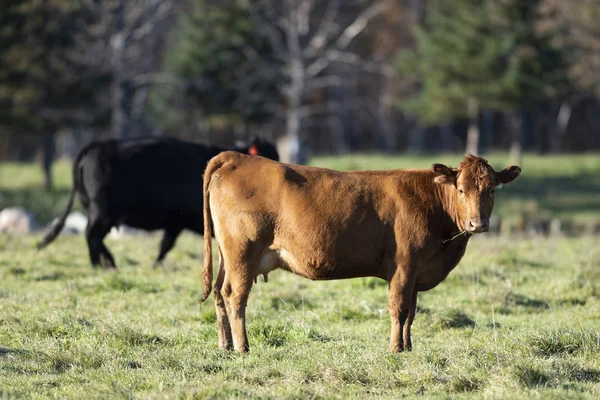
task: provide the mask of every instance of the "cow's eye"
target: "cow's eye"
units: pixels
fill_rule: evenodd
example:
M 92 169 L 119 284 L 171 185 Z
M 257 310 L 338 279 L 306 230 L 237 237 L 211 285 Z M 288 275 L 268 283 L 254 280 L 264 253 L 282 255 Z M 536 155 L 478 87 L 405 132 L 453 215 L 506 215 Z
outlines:
M 459 193 L 462 194 L 464 194 L 464 191 L 461 189 L 459 189 Z

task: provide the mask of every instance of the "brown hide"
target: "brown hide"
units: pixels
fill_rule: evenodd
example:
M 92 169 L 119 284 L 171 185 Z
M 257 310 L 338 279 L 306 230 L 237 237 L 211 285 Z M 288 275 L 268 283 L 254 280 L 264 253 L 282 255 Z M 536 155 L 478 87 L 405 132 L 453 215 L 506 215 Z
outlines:
M 410 327 L 415 314 L 417 293 L 437 286 L 457 264 L 463 256 L 471 234 L 487 230 L 497 185 L 510 182 L 521 172 L 519 167 L 511 167 L 497 173 L 482 158 L 467 155 L 456 170 L 436 163 L 431 170 L 406 170 L 342 172 L 319 168 L 284 164 L 258 157 L 251 157 L 233 152 L 225 152 L 213 158 L 206 169 L 204 183 L 205 236 L 210 238 L 212 220 L 219 254 L 219 274 L 215 283 L 215 291 L 220 347 L 248 351 L 245 324 L 245 308 L 250 289 L 257 276 L 281 268 L 314 280 L 339 279 L 372 276 L 390 281 L 389 308 L 392 325 L 390 350 L 399 351 L 411 348 Z M 203 300 L 209 295 L 212 283 L 211 241 L 206 239 L 203 278 L 205 292 Z

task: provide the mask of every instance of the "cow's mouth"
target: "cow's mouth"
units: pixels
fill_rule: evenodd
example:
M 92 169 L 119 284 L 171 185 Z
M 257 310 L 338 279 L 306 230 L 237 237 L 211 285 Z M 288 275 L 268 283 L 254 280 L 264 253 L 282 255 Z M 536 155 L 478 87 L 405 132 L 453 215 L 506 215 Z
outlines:
M 472 233 L 466 230 L 465 230 L 458 232 L 459 233 L 453 235 L 447 239 L 446 239 L 441 242 L 446 243 L 452 241 L 457 238 L 463 236 L 470 236 Z
M 484 229 L 480 229 L 482 228 L 478 229 L 472 230 L 467 231 L 467 233 L 472 235 L 475 234 L 479 234 L 488 232 L 489 230 L 488 228 Z

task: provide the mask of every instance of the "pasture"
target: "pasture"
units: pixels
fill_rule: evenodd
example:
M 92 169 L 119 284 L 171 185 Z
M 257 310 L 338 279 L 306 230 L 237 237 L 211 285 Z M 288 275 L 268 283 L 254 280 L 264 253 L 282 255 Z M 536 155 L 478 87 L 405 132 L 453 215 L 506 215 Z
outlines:
M 201 292 L 202 238 L 185 233 L 162 267 L 152 267 L 160 236 L 146 235 L 107 241 L 120 268 L 114 273 L 90 268 L 84 237 L 62 236 L 41 253 L 34 250 L 36 237 L 0 236 L 0 397 L 37 398 L 397 398 L 402 396 L 434 398 L 600 398 L 600 249 L 598 236 L 529 238 L 509 235 L 477 237 L 470 241 L 464 261 L 437 288 L 419 295 L 417 314 L 412 330 L 414 351 L 397 355 L 388 352 L 389 328 L 386 282 L 372 278 L 317 283 L 280 271 L 270 274 L 268 284 L 260 279 L 251 292 L 247 313 L 251 351 L 247 356 L 218 351 L 213 296 L 199 306 Z M 515 218 L 515 209 L 584 222 L 600 219 L 600 157 L 591 155 L 579 157 L 557 156 L 546 158 L 526 156 L 521 179 L 498 193 L 496 214 L 508 220 Z M 68 163 L 57 164 L 57 191 L 46 197 L 36 188 L 41 179 L 34 166 L 0 165 L 0 206 L 25 205 L 45 223 L 62 211 L 71 183 Z M 435 161 L 456 165 L 459 155 L 429 158 L 361 156 L 315 159 L 313 164 L 340 169 L 427 167 Z M 504 154 L 488 157 L 495 168 L 506 165 Z

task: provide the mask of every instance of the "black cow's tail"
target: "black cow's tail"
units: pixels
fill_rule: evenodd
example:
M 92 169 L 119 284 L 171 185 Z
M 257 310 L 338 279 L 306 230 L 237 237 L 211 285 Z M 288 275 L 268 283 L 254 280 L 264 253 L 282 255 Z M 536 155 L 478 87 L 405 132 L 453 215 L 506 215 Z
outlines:
M 70 212 L 73 205 L 76 194 L 80 186 L 79 172 L 79 164 L 84 155 L 85 155 L 91 146 L 89 146 L 81 151 L 74 162 L 72 171 L 73 175 L 73 183 L 66 209 L 60 217 L 58 221 L 39 243 L 35 246 L 39 249 L 42 249 L 55 240 L 63 228 L 66 220 Z
M 212 289 L 213 272 L 212 259 L 212 220 L 210 208 L 210 192 L 209 192 L 211 180 L 213 173 L 222 166 L 224 162 L 220 156 L 215 156 L 209 163 L 204 173 L 203 194 L 204 242 L 204 267 L 202 273 L 203 288 L 204 292 L 202 297 L 199 301 L 204 302 L 208 297 Z

